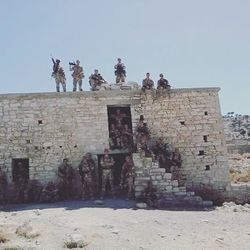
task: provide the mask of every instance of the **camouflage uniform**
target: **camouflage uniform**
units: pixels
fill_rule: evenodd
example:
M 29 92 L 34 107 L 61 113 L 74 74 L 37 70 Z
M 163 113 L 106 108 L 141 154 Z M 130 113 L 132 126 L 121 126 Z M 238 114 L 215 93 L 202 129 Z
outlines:
M 102 167 L 102 184 L 101 197 L 102 199 L 105 192 L 105 188 L 108 181 L 109 181 L 111 189 L 111 192 L 114 197 L 114 183 L 113 170 L 114 162 L 115 164 L 113 157 L 109 156 L 109 154 L 105 154 L 101 159 L 100 164 Z
M 105 81 L 101 75 L 101 74 L 98 73 L 98 70 L 95 70 L 94 74 L 91 74 L 90 78 L 89 76 L 89 83 L 91 87 L 91 90 L 95 91 L 100 89 L 101 86 L 104 82 L 105 84 Z
M 63 163 L 58 169 L 58 175 L 60 179 L 61 189 L 61 195 L 63 199 L 68 199 L 72 197 L 72 189 L 73 173 L 73 169 L 71 165 L 69 165 L 67 159 L 65 159 L 64 158 Z
M 120 131 L 116 128 L 115 128 L 114 124 L 112 124 L 109 134 L 110 135 L 109 140 L 110 146 L 112 149 L 121 148 L 122 144 L 121 146 L 121 135 Z
M 122 131 L 122 147 L 125 148 L 129 148 L 133 146 L 133 134 L 131 128 L 130 130 L 127 124 L 126 125 L 125 123 L 124 128 Z
M 122 62 L 121 64 L 121 60 L 122 59 L 118 58 L 118 63 L 114 66 L 115 70 L 116 79 L 116 83 L 123 82 L 121 83 L 125 82 L 126 75 L 125 66 Z
M 182 162 L 180 152 L 179 154 L 179 149 L 177 148 L 174 149 L 176 150 L 172 153 L 171 162 L 171 167 L 172 179 L 176 180 L 180 180 L 180 170 Z
M 130 198 L 132 197 L 132 195 L 134 184 L 134 165 L 132 160 L 130 156 L 127 156 L 125 160 L 125 162 L 122 167 L 121 176 L 121 181 L 120 186 L 126 188 L 127 188 L 127 197 Z
M 79 165 L 79 172 L 81 176 L 82 182 L 82 189 L 83 187 L 82 194 L 82 198 L 86 198 L 88 191 L 89 193 L 90 199 L 93 199 L 94 197 L 94 175 L 95 165 L 94 161 L 90 156 L 89 160 L 85 155 Z
M 51 76 L 55 78 L 56 86 L 56 91 L 59 92 L 60 92 L 60 82 L 63 88 L 63 91 L 66 92 L 66 79 L 64 71 L 62 67 L 60 67 L 60 60 L 58 60 L 57 58 L 56 63 L 52 57 L 53 65 L 53 71 Z
M 169 84 L 168 80 L 162 77 L 164 76 L 161 74 L 160 73 L 160 78 L 157 83 L 157 89 L 166 89 L 170 90 L 171 86 Z
M 73 91 L 76 91 L 77 87 L 77 82 L 79 85 L 79 91 L 80 91 L 84 90 L 82 88 L 82 80 L 84 77 L 83 68 L 79 65 L 80 63 L 79 59 L 78 61 L 77 59 L 76 64 L 71 67 L 70 68 L 71 71 L 73 71 L 72 75 L 73 79 Z
M 151 78 L 150 80 L 150 75 L 151 74 L 147 73 L 147 77 L 142 81 L 142 90 L 150 90 L 154 88 L 154 82 Z

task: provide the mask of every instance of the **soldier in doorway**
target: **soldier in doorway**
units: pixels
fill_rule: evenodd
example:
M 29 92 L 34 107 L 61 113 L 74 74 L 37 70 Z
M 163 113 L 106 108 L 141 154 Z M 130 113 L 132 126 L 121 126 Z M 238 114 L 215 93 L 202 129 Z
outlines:
M 5 202 L 6 194 L 7 184 L 7 180 L 5 172 L 3 171 L 1 165 L 0 168 L 0 204 Z
M 120 186 L 122 189 L 126 189 L 127 191 L 127 199 L 132 198 L 133 194 L 134 182 L 134 174 L 135 176 L 134 169 L 134 164 L 132 159 L 131 156 L 126 156 L 125 158 L 125 162 L 122 167 L 121 175 L 121 179 Z
M 109 149 L 105 149 L 104 151 L 104 155 L 102 158 L 101 157 L 100 164 L 102 168 L 102 183 L 101 198 L 102 200 L 106 189 L 106 185 L 108 181 L 109 182 L 111 190 L 113 197 L 115 196 L 114 183 L 113 184 L 114 180 L 113 169 L 115 162 L 112 156 L 109 155 Z
M 117 109 L 116 110 L 115 114 L 112 114 L 111 116 L 112 118 L 115 122 L 115 126 L 117 127 L 122 126 L 124 120 L 127 116 L 124 112 L 123 114 L 119 108 Z
M 61 198 L 64 199 L 68 199 L 72 198 L 72 190 L 73 174 L 73 170 L 72 166 L 68 163 L 68 159 L 64 158 L 66 159 L 63 159 L 63 163 L 58 168 L 58 176 L 60 180 Z
M 160 80 L 159 78 L 157 85 L 157 89 L 165 89 L 170 90 L 171 86 L 169 84 L 168 80 L 164 78 L 164 75 L 162 73 L 158 76 L 160 76 Z
M 94 74 L 91 74 L 90 78 L 89 76 L 89 83 L 91 87 L 91 90 L 94 91 L 99 90 L 102 84 L 106 82 L 96 68 L 94 71 Z
M 90 199 L 93 200 L 94 198 L 94 183 L 95 167 L 95 163 L 90 153 L 86 153 L 88 154 L 84 155 L 82 160 L 80 164 L 79 165 L 79 172 L 81 177 L 82 183 L 82 198 L 85 199 L 86 199 L 88 195 Z
M 73 71 L 72 75 L 73 79 L 73 91 L 75 92 L 77 89 L 77 82 L 79 85 L 79 91 L 80 91 L 84 90 L 82 88 L 82 79 L 84 78 L 84 74 L 83 69 L 80 65 L 80 61 L 78 60 L 76 60 L 76 63 L 69 63 L 70 69 L 70 71 Z
M 148 90 L 152 90 L 154 87 L 154 82 L 150 77 L 150 73 L 148 73 L 147 72 L 146 77 L 142 82 L 142 89 L 143 91 Z
M 63 69 L 60 65 L 60 60 L 58 59 L 56 59 L 56 62 L 52 57 L 53 67 L 53 71 L 51 76 L 55 78 L 56 86 L 56 91 L 59 92 L 60 92 L 60 82 L 62 86 L 63 87 L 63 91 L 66 92 L 66 79 L 65 74 Z
M 17 193 L 17 202 L 23 202 L 25 197 L 25 192 L 28 182 L 27 174 L 26 171 L 25 167 L 22 162 L 18 162 L 17 165 L 17 169 L 18 169 L 15 181 L 15 186 Z
M 117 83 L 121 82 L 122 83 L 126 82 L 125 81 L 126 75 L 125 67 L 126 68 L 124 64 L 121 62 L 121 58 L 119 58 L 117 59 L 118 63 L 113 67 L 115 68 L 116 82 Z
M 109 133 L 110 136 L 109 141 L 111 149 L 117 149 L 121 148 L 122 144 L 121 146 L 121 134 L 119 130 L 119 129 L 116 128 L 115 124 L 111 124 L 110 130 Z
M 124 124 L 124 127 L 122 131 L 122 148 L 131 148 L 133 145 L 133 135 L 132 131 L 129 127 L 128 124 Z

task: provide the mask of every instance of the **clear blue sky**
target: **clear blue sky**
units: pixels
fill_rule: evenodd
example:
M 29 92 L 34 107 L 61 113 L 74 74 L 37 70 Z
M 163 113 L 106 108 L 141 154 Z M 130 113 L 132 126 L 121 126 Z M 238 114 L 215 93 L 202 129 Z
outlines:
M 210 87 L 217 86 L 221 88 L 220 99 L 223 114 L 229 111 L 250 115 L 250 0 L 244 0 L 150 0 L 16 0 L 0 1 L 0 70 L 1 74 L 0 85 L 0 93 L 47 92 L 55 91 L 54 79 L 50 77 L 52 69 L 50 54 L 62 61 L 62 65 L 66 73 L 68 90 L 72 91 L 72 81 L 67 62 L 79 59 L 85 71 L 84 89 L 89 89 L 87 78 L 97 67 L 107 81 L 114 82 L 114 72 L 113 67 L 116 62 L 117 57 L 121 57 L 127 68 L 128 80 L 140 82 L 144 77 L 146 72 L 150 72 L 153 79 L 157 81 L 159 73 L 164 73 L 166 77 L 174 88 L 203 87 Z

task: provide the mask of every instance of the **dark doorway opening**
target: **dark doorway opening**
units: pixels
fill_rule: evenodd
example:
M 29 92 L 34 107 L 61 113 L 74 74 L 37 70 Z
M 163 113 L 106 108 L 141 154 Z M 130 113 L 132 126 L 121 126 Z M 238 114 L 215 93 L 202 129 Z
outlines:
M 28 181 L 29 179 L 29 159 L 27 158 L 15 158 L 17 159 L 12 159 L 12 174 L 13 182 L 18 182 L 20 179 L 21 178 L 24 180 Z
M 110 156 L 112 156 L 115 162 L 113 169 L 114 179 L 114 185 L 116 193 L 116 195 L 120 196 L 119 187 L 121 176 L 122 167 L 125 161 L 125 157 L 130 154 L 123 153 L 121 154 L 110 154 Z M 98 194 L 102 193 L 101 192 L 102 184 L 102 168 L 100 164 L 101 158 L 103 157 L 103 153 L 102 155 L 98 155 L 98 177 L 99 175 L 98 182 Z M 108 183 L 106 187 L 106 194 L 110 195 L 110 184 Z
M 108 106 L 107 108 L 108 116 L 109 138 L 110 149 L 112 150 L 116 150 L 132 152 L 133 148 L 133 137 L 132 126 L 131 111 L 130 106 Z

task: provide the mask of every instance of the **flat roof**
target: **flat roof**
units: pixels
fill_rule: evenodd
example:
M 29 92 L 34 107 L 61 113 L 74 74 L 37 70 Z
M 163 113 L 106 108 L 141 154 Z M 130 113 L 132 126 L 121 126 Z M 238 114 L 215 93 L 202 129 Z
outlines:
M 108 90 L 92 91 L 72 92 L 73 91 L 65 92 L 59 92 L 61 93 L 54 92 L 50 92 L 30 93 L 18 93 L 0 94 L 0 98 L 11 97 L 46 97 L 61 96 L 59 97 L 66 96 L 76 96 L 81 95 L 87 97 L 96 97 L 103 97 L 108 96 L 106 97 L 113 96 L 126 96 L 139 95 L 143 92 L 139 89 L 140 90 L 136 90 L 132 89 L 134 90 Z M 221 88 L 217 87 L 207 87 L 205 88 L 181 88 L 171 89 L 171 92 L 174 93 L 183 92 L 181 93 L 200 92 L 219 92 Z M 158 90 L 153 90 L 156 91 Z

